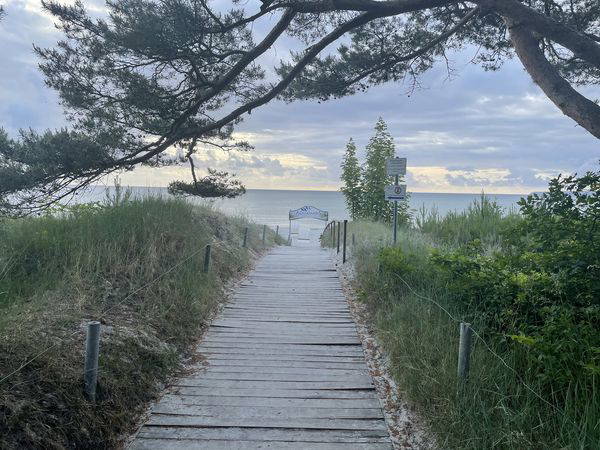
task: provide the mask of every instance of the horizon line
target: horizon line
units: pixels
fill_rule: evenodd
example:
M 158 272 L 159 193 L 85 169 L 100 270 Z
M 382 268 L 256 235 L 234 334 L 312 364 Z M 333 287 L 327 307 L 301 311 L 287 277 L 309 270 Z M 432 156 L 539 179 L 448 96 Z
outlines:
M 476 192 L 471 192 L 425 191 L 408 191 L 408 193 L 429 194 L 467 195 L 503 195 L 522 196 L 540 192 L 547 192 L 547 190 L 538 190 L 527 192 L 514 193 L 496 192 L 488 193 L 483 189 Z M 285 189 L 263 188 L 247 188 L 247 191 L 271 191 L 294 192 L 341 192 L 338 188 L 337 190 L 331 189 Z M 155 186 L 133 185 L 122 185 L 122 187 L 149 189 L 166 189 L 166 186 Z M 114 185 L 104 184 L 93 184 L 89 187 L 101 187 L 105 188 L 114 187 Z

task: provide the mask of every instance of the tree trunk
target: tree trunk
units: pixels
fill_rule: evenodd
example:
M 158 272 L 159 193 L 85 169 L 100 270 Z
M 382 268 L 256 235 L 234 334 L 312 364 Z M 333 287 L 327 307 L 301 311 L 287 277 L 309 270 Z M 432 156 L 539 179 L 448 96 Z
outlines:
M 540 34 L 572 51 L 578 57 L 590 64 L 600 68 L 600 44 L 588 36 L 533 9 L 516 0 L 473 0 L 473 2 L 483 7 L 496 12 L 501 16 L 512 21 L 516 24 L 518 23 L 530 30 Z
M 510 37 L 516 52 L 523 65 L 534 81 L 554 104 L 566 115 L 574 120 L 594 136 L 600 139 L 600 106 L 585 97 L 577 91 L 562 77 L 558 71 L 547 59 L 540 48 L 539 43 L 530 30 L 521 23 L 505 17 L 510 33 Z

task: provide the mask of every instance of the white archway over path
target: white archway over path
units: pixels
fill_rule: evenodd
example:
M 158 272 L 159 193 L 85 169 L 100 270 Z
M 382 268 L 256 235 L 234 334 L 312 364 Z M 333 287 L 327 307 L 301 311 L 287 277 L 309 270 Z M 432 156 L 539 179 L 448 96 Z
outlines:
M 313 206 L 303 206 L 303 207 L 289 211 L 289 220 L 290 222 L 288 239 L 291 244 L 292 238 L 292 221 L 303 219 L 315 219 L 327 222 L 329 219 L 329 215 L 328 211 L 322 210 Z

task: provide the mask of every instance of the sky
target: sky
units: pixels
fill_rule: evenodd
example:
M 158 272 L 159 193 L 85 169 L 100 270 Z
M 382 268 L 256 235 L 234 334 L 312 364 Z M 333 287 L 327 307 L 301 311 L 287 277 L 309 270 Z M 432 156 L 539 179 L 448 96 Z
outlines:
M 521 193 L 544 190 L 548 180 L 560 173 L 580 172 L 598 167 L 600 143 L 556 108 L 543 94 L 516 60 L 508 61 L 498 72 L 487 72 L 469 62 L 475 54 L 474 48 L 450 56 L 453 72 L 449 78 L 444 62 L 421 78 L 421 88 L 413 92 L 403 83 L 390 83 L 351 97 L 327 102 L 272 102 L 252 112 L 237 129 L 236 137 L 250 142 L 256 149 L 245 153 L 206 149 L 197 158 L 198 165 L 235 172 L 248 188 L 334 190 L 339 188 L 340 164 L 347 142 L 352 136 L 359 149 L 359 158 L 364 159 L 364 150 L 379 116 L 385 120 L 395 140 L 396 154 L 408 158 L 407 186 L 411 192 L 462 192 Z M 0 124 L 13 137 L 20 128 L 51 129 L 68 125 L 55 93 L 45 86 L 31 45 L 54 46 L 61 35 L 54 28 L 52 18 L 43 12 L 39 0 L 0 0 L 6 8 L 6 17 L 0 24 Z M 120 175 L 122 184 L 141 186 L 165 186 L 172 180 L 189 178 L 189 171 L 181 166 L 157 169 L 142 168 Z M 295 44 L 285 39 L 263 60 L 263 64 L 272 66 Z M 102 1 L 83 2 L 98 14 L 103 14 Z M 257 34 L 267 28 L 275 18 L 270 18 L 256 28 Z M 589 90 L 592 98 L 600 97 L 597 91 Z

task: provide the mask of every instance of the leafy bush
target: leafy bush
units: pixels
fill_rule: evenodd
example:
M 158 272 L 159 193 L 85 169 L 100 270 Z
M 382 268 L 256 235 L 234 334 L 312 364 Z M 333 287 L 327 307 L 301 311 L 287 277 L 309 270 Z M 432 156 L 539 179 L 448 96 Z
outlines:
M 520 201 L 521 214 L 504 214 L 498 206 L 484 197 L 465 212 L 450 214 L 443 218 L 423 212 L 416 225 L 422 236 L 415 247 L 415 231 L 403 230 L 398 247 L 392 248 L 365 242 L 356 251 L 357 282 L 363 299 L 371 306 L 382 340 L 390 352 L 396 375 L 434 420 L 432 426 L 443 434 L 445 446 L 453 448 L 591 448 L 600 440 L 600 405 L 597 398 L 600 380 L 600 172 L 559 178 L 551 181 L 548 193 L 531 195 Z M 455 330 L 445 313 L 471 324 L 486 342 L 484 348 L 476 346 L 469 398 L 455 397 Z M 502 357 L 502 361 L 487 352 L 487 346 Z M 496 415 L 498 408 L 506 414 Z M 517 373 L 505 366 L 506 361 Z

